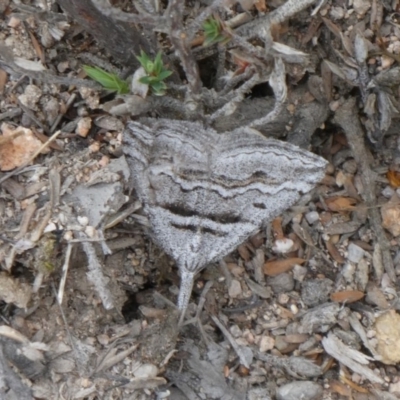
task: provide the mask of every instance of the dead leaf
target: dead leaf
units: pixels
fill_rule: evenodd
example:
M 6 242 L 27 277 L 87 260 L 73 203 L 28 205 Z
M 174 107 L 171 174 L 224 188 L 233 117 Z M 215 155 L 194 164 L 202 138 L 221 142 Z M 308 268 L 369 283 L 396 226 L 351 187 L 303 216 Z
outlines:
M 30 31 L 28 31 L 30 37 L 34 48 L 37 55 L 40 59 L 42 64 L 45 64 L 45 56 L 42 47 L 37 40 L 34 34 Z
M 238 247 L 238 251 L 241 258 L 247 262 L 251 259 L 251 254 L 249 249 L 248 246 L 245 245 L 247 244 L 243 244 Z
M 273 234 L 276 239 L 284 239 L 284 236 L 282 226 L 282 217 L 277 217 L 279 218 L 275 218 L 272 222 L 272 228 Z
M 396 188 L 396 189 L 400 187 L 400 172 L 392 170 L 389 170 L 387 173 L 387 179 L 389 180 L 389 184 L 394 188 Z
M 350 211 L 355 209 L 354 204 L 356 204 L 357 200 L 349 197 L 341 197 L 337 196 L 337 197 L 328 198 L 325 200 L 326 204 L 331 211 L 339 212 L 340 211 Z
M 202 45 L 205 39 L 205 37 L 204 35 L 200 35 L 195 38 L 190 42 L 190 46 L 191 48 L 195 47 L 200 46 Z
M 5 84 L 6 86 L 8 76 L 6 72 L 2 69 L 0 69 L 0 93 L 2 93 L 4 92 Z
M 260 247 L 264 244 L 265 240 L 265 236 L 264 233 L 260 232 L 251 237 L 249 240 L 253 247 L 256 249 Z
M 262 12 L 266 12 L 267 10 L 266 1 L 264 0 L 255 0 L 254 2 L 255 8 L 256 6 L 257 11 Z
M 25 283 L 20 282 L 12 277 L 5 273 L 0 273 L 0 299 L 8 303 L 12 303 L 21 308 L 26 308 L 29 301 L 32 293 L 31 286 Z
M 280 317 L 286 319 L 294 319 L 294 315 L 291 311 L 284 307 L 280 305 L 277 305 L 277 306 L 280 311 Z
M 290 258 L 282 260 L 277 260 L 266 262 L 263 269 L 265 274 L 269 276 L 275 276 L 280 274 L 286 272 L 298 264 L 303 264 L 306 260 L 301 258 L 297 258 L 293 257 L 295 258 Z
M 323 22 L 330 31 L 339 39 L 341 39 L 341 29 L 331 21 L 329 19 L 322 17 L 322 20 Z
M 351 391 L 349 387 L 338 381 L 335 380 L 330 382 L 330 388 L 335 392 L 341 395 L 346 397 L 350 397 L 351 395 Z
M 294 343 L 296 344 L 303 343 L 309 339 L 310 337 L 310 335 L 304 334 L 300 334 L 296 333 L 298 334 L 290 334 L 283 337 L 284 340 L 288 343 Z
M 318 30 L 322 22 L 320 18 L 313 18 L 309 24 L 308 23 L 308 27 L 307 31 L 303 37 L 300 44 L 305 45 L 315 36 L 316 36 Z
M 15 138 L 22 135 L 24 133 L 21 131 L 16 131 L 11 134 L 12 135 L 6 136 L 2 135 L 1 137 L 0 135 L 0 146 L 6 143 L 11 141 Z
M 392 202 L 388 202 L 388 203 L 382 206 L 381 208 L 382 222 L 382 226 L 386 229 L 395 237 L 400 236 L 400 205 Z
M 324 62 L 321 65 L 321 72 L 322 82 L 327 101 L 331 101 L 332 99 L 332 72 Z
M 329 253 L 335 261 L 341 264 L 345 262 L 345 261 L 344 257 L 340 254 L 337 248 L 333 242 L 332 239 L 333 241 L 332 235 L 329 240 L 326 242 L 326 246 Z
M 360 291 L 354 290 L 350 290 L 348 291 L 344 291 L 336 292 L 331 294 L 330 297 L 333 302 L 341 302 L 352 303 L 357 301 L 363 298 L 364 297 L 364 293 Z
M 4 144 L 0 145 L 0 169 L 3 171 L 8 171 L 27 163 L 34 154 L 37 151 L 41 148 L 42 144 L 35 136 L 30 129 L 22 127 L 18 127 L 15 129 L 10 125 L 3 123 L 1 127 L 3 138 L 8 136 L 17 135 L 14 139 Z M 24 134 L 19 135 L 20 131 Z
M 249 369 L 242 365 L 239 365 L 238 372 L 238 373 L 241 377 L 245 377 L 249 375 L 250 373 L 250 369 Z M 226 376 L 227 377 L 230 375 Z M 229 371 L 229 368 L 228 369 Z
M 353 182 L 353 176 L 346 174 L 341 171 L 339 171 L 336 176 L 336 182 L 339 187 L 344 187 L 346 191 L 346 192 L 349 196 L 350 197 L 357 200 L 357 201 L 361 201 L 361 197 L 358 194 Z
M 366 389 L 360 386 L 355 383 L 349 378 L 348 378 L 345 376 L 342 377 L 342 378 L 345 383 L 353 389 L 360 393 L 364 393 L 366 394 L 370 392 Z

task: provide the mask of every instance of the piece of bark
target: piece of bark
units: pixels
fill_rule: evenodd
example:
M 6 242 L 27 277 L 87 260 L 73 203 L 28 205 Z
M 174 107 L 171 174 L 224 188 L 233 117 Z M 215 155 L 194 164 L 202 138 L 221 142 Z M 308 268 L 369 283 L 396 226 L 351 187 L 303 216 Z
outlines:
M 312 135 L 326 120 L 329 113 L 328 103 L 315 101 L 309 103 L 303 104 L 301 100 L 307 92 L 307 86 L 303 85 L 292 92 L 289 101 L 291 103 L 300 102 L 292 116 L 285 107 L 275 121 L 257 129 L 268 137 L 274 137 L 278 138 L 287 135 L 287 141 L 303 148 L 308 148 L 310 144 L 310 139 Z M 243 126 L 248 124 L 252 121 L 261 117 L 271 111 L 274 106 L 274 101 L 273 97 L 264 97 L 262 98 L 248 98 L 239 104 L 235 113 L 229 116 L 220 118 L 214 124 L 215 129 L 221 132 L 233 130 L 239 126 Z M 289 120 L 293 129 L 288 133 L 287 129 Z
M 326 352 L 331 356 L 350 369 L 372 382 L 381 384 L 385 381 L 376 373 L 376 371 L 366 366 L 371 358 L 356 350 L 349 347 L 342 342 L 332 333 L 331 333 L 321 341 Z
M 140 65 L 135 56 L 140 54 L 140 50 L 144 51 L 148 54 L 153 54 L 153 50 L 157 48 L 156 46 L 151 44 L 138 27 L 132 24 L 122 21 L 113 19 L 104 15 L 92 4 L 91 0 L 57 0 L 58 4 L 69 14 L 71 18 L 84 28 L 88 32 L 118 61 L 124 65 L 134 67 Z
M 33 400 L 32 392 L 29 387 L 25 385 L 20 377 L 14 371 L 8 364 L 8 360 L 9 361 L 3 352 L 2 343 L 0 346 L 0 398 L 2 399 L 9 398 L 12 391 L 18 399 L 23 400 Z

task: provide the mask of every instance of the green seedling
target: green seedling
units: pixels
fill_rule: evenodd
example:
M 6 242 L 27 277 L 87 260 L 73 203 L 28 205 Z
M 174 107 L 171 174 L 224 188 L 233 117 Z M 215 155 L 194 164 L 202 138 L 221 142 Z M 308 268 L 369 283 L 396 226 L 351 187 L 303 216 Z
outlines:
M 158 52 L 153 62 L 149 57 L 144 51 L 141 51 L 141 55 L 136 57 L 145 71 L 147 75 L 139 79 L 141 83 L 149 85 L 153 93 L 158 96 L 161 96 L 165 94 L 167 87 L 164 80 L 172 74 L 172 71 L 166 69 L 164 65 L 163 65 L 161 52 Z
M 230 34 L 229 29 L 218 17 L 213 17 L 204 22 L 203 27 L 205 39 L 202 45 L 206 46 L 217 43 L 221 43 L 223 44 L 227 43 L 230 39 Z
M 107 90 L 115 92 L 119 94 L 125 94 L 129 93 L 129 86 L 128 82 L 123 80 L 119 78 L 116 74 L 110 73 L 98 67 L 93 67 L 85 65 L 84 64 L 83 68 L 87 75 L 92 79 L 99 83 Z

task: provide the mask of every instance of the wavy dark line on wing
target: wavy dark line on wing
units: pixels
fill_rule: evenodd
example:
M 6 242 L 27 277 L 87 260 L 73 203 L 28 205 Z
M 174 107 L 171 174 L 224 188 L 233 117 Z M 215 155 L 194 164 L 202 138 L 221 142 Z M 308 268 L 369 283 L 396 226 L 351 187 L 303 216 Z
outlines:
M 242 221 L 240 216 L 230 213 L 224 213 L 214 214 L 210 213 L 204 214 L 192 209 L 190 209 L 182 205 L 170 204 L 162 204 L 158 206 L 166 210 L 175 215 L 183 217 L 198 217 L 202 219 L 207 219 L 217 223 L 224 224 L 234 224 Z
M 173 222 L 171 222 L 170 225 L 175 228 L 184 231 L 189 231 L 194 232 L 192 233 L 198 232 L 202 234 L 208 234 L 219 237 L 226 237 L 230 235 L 226 232 L 219 231 L 206 227 L 201 227 L 191 224 L 186 225 Z

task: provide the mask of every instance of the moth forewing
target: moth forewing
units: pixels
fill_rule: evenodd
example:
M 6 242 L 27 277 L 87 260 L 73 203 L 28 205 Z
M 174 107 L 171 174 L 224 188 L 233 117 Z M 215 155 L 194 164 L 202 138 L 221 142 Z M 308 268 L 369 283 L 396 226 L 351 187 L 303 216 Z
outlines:
M 323 178 L 327 162 L 319 156 L 290 144 L 265 137 L 251 129 L 236 130 L 232 133 L 219 134 L 211 129 L 205 129 L 200 123 L 172 120 L 148 120 L 146 124 L 136 122 L 128 124 L 124 134 L 124 151 L 133 176 L 132 180 L 152 226 L 153 237 L 160 247 L 176 261 L 181 273 L 181 285 L 177 306 L 182 310 L 187 309 L 195 275 L 210 263 L 226 256 L 264 224 L 276 217 L 296 202 L 302 194 L 311 190 Z

